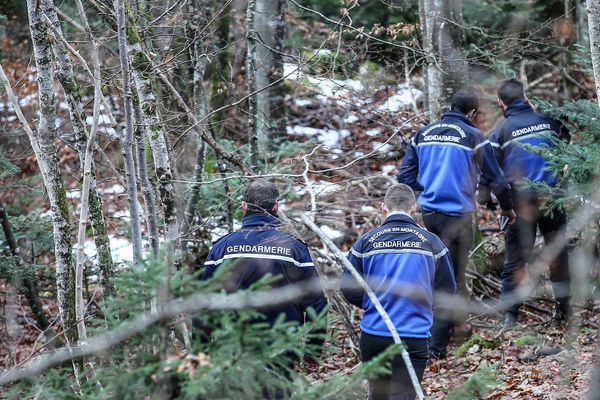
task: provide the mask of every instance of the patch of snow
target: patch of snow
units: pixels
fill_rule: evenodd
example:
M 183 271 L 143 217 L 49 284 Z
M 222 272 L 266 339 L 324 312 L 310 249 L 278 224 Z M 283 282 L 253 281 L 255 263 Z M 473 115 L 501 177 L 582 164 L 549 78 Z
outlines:
M 365 205 L 360 208 L 360 212 L 367 213 L 374 213 L 378 211 L 379 210 L 375 207 Z
M 328 49 L 313 49 L 311 52 L 316 55 L 319 56 L 323 56 L 330 55 L 332 54 L 332 50 Z
M 108 125 L 111 123 L 110 120 L 109 116 L 106 114 L 101 113 L 101 114 L 98 115 L 98 124 L 101 125 Z M 86 118 L 86 122 L 88 125 L 92 125 L 93 121 L 93 117 L 91 116 L 87 116 Z
M 341 186 L 337 184 L 325 181 L 321 181 L 319 182 L 311 182 L 310 186 L 312 191 L 314 192 L 316 196 L 323 196 L 341 191 Z M 300 196 L 309 192 L 309 188 L 305 186 L 301 188 L 297 192 Z
M 368 136 L 377 136 L 381 134 L 382 133 L 382 129 L 378 127 L 379 128 L 376 128 L 370 129 L 365 132 Z
M 350 135 L 350 131 L 344 129 L 339 130 L 324 130 L 319 136 L 319 141 L 327 146 L 332 147 L 338 145 L 342 139 Z
M 397 112 L 412 105 L 413 102 L 417 102 L 423 96 L 423 92 L 413 87 L 405 83 L 398 85 L 398 90 L 395 94 L 391 96 L 381 105 L 377 107 L 377 111 L 382 112 L 391 112 L 389 113 Z
M 300 107 L 306 107 L 312 104 L 313 103 L 311 100 L 303 99 L 294 99 L 294 104 Z
M 330 227 L 326 225 L 321 225 L 320 227 L 323 232 L 331 239 L 336 239 L 342 237 L 344 234 L 340 231 L 333 229 Z
M 121 194 L 125 192 L 125 188 L 122 185 L 118 184 L 114 184 L 110 187 L 106 188 L 98 188 L 98 192 L 103 195 L 110 194 L 114 194 L 116 195 Z
M 111 252 L 114 263 L 119 264 L 133 261 L 133 248 L 132 244 L 128 239 L 111 235 L 109 235 L 109 239 Z M 97 257 L 97 250 L 93 240 L 87 240 L 84 244 L 84 253 L 90 260 L 94 261 Z
M 339 144 L 342 139 L 350 135 L 350 131 L 345 129 L 337 130 L 324 128 L 324 129 L 309 127 L 299 126 L 297 125 L 292 127 L 288 126 L 286 128 L 286 133 L 291 134 L 308 136 L 310 137 L 315 136 L 319 139 L 317 140 L 327 146 L 335 146 Z
M 343 97 L 352 92 L 360 92 L 364 90 L 364 86 L 361 81 L 349 79 L 345 80 L 308 76 L 306 78 L 309 84 L 315 86 L 322 96 L 329 98 Z
M 19 105 L 23 107 L 30 106 L 28 105 L 32 105 L 37 98 L 37 92 L 33 92 L 35 93 L 32 93 L 20 98 L 19 101 Z
M 373 148 L 373 150 L 381 153 L 385 153 L 390 152 L 393 148 L 393 146 L 388 143 L 378 142 L 372 142 Z
M 122 219 L 123 221 L 128 222 L 131 220 L 129 210 L 119 210 L 121 211 L 117 211 L 111 216 L 114 218 Z
M 353 113 L 349 115 L 344 119 L 344 122 L 348 124 L 352 124 L 360 120 L 360 118 L 355 114 Z
M 41 213 L 39 216 L 40 218 L 45 219 L 52 219 L 53 215 L 53 213 L 51 209 L 50 209 L 46 211 Z
M 393 165 L 383 165 L 381 169 L 383 174 L 387 174 L 392 172 L 396 172 L 397 171 L 397 167 Z
M 81 190 L 76 189 L 67 192 L 66 195 L 68 199 L 80 199 L 81 197 Z
M 284 63 L 283 70 L 283 75 L 285 79 L 294 80 L 300 80 L 302 73 L 300 66 L 296 64 L 290 63 Z

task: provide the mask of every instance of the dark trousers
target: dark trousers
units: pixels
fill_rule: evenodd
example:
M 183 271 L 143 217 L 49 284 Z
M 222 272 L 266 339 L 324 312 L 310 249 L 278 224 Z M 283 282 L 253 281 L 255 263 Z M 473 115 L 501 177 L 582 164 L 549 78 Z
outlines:
M 570 284 L 568 252 L 566 245 L 565 229 L 566 225 L 566 216 L 564 210 L 560 209 L 553 211 L 552 215 L 545 215 L 544 204 L 538 198 L 514 195 L 516 208 L 517 218 L 515 223 L 508 227 L 505 238 L 505 260 L 502 275 L 502 298 L 509 303 L 514 303 L 512 296 L 513 292 L 525 275 L 525 264 L 532 261 L 532 252 L 536 237 L 536 229 L 539 228 L 544 238 L 544 242 L 547 246 L 557 239 L 563 248 L 550 264 L 550 279 L 552 283 L 557 304 L 557 311 L 568 317 L 569 311 Z M 509 306 L 507 311 L 516 317 L 521 302 Z
M 391 366 L 391 374 L 384 376 L 379 376 L 369 380 L 369 400 L 413 400 L 417 397 L 405 364 L 401 356 L 397 354 L 392 361 Z M 401 338 L 401 339 L 407 350 L 419 381 L 421 382 L 426 366 L 429 350 L 429 339 L 407 338 Z M 392 338 L 372 335 L 362 332 L 360 340 L 360 346 L 363 362 L 367 362 L 376 357 L 383 352 L 394 343 Z
M 473 242 L 473 222 L 471 213 L 455 216 L 434 212 L 427 212 L 423 211 L 423 220 L 426 227 L 429 231 L 439 236 L 448 249 L 452 260 L 459 295 L 466 299 L 467 295 L 465 276 L 465 272 L 468 261 L 469 252 Z M 459 325 L 463 323 L 466 316 L 466 312 L 458 312 L 452 313 L 448 310 L 435 307 L 433 325 L 431 331 L 432 337 L 431 350 L 434 357 L 442 357 L 446 355 L 452 325 Z

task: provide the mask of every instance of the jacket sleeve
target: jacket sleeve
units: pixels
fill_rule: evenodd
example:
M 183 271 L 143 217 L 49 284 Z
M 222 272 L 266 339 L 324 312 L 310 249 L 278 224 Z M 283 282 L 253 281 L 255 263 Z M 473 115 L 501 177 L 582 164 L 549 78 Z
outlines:
M 418 158 L 416 150 L 416 146 L 415 142 L 413 138 L 405 153 L 402 164 L 399 169 L 397 177 L 399 183 L 404 183 L 411 187 L 414 191 L 419 192 L 423 191 L 423 187 L 418 181 L 418 175 L 419 167 Z
M 344 268 L 340 283 L 340 288 L 345 299 L 356 307 L 363 308 L 364 289 L 360 286 L 348 268 Z M 348 261 L 353 265 L 360 275 L 364 278 L 362 258 L 360 256 L 360 238 L 352 247 L 348 256 Z
M 497 198 L 501 208 L 504 210 L 509 210 L 513 208 L 511 192 L 511 187 L 504 175 L 499 165 L 492 146 L 490 142 L 483 137 L 483 135 L 479 134 L 480 143 L 475 147 L 477 152 L 476 156 L 479 163 L 481 171 L 480 182 L 480 186 L 488 186 Z
M 437 292 L 441 292 L 452 295 L 456 293 L 457 287 L 453 266 L 449 251 L 440 241 L 439 245 L 441 249 L 434 257 L 436 258 L 436 265 L 434 289 Z
M 296 248 L 297 256 L 296 254 L 297 260 L 301 265 L 300 267 L 296 266 L 290 266 L 299 272 L 294 279 L 295 282 L 290 282 L 293 283 L 308 282 L 314 280 L 319 280 L 320 278 L 307 247 L 304 243 L 298 242 Z M 311 307 L 317 315 L 321 314 L 327 307 L 327 301 L 322 290 L 320 291 L 312 292 L 301 300 L 300 306 L 305 313 Z
M 200 279 L 204 281 L 211 279 L 216 271 L 218 258 L 217 253 L 217 247 L 215 244 L 210 250 L 208 255 L 204 263 L 204 268 L 201 274 Z

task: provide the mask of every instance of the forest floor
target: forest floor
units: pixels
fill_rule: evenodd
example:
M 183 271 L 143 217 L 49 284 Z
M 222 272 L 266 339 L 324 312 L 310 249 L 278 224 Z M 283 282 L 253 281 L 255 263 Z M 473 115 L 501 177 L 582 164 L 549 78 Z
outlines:
M 291 140 L 308 141 L 322 145 L 311 157 L 310 185 L 300 180 L 293 182 L 301 196 L 285 205 L 287 210 L 299 205 L 305 209 L 310 192 L 314 194 L 318 207 L 317 222 L 343 250 L 347 250 L 357 235 L 378 224 L 377 208 L 385 188 L 395 180 L 396 170 L 407 142 L 424 120 L 412 110 L 420 93 L 410 86 L 400 85 L 370 91 L 363 88 L 359 92 L 372 93 L 368 96 L 352 93 L 358 84 L 353 81 L 322 80 L 313 82 L 320 92 L 297 90 L 290 101 L 288 135 Z M 433 399 L 445 398 L 448 392 L 460 387 L 466 388 L 486 399 L 580 399 L 589 384 L 589 375 L 599 343 L 593 335 L 600 325 L 599 303 L 591 306 L 595 312 L 577 310 L 572 327 L 568 332 L 561 332 L 542 322 L 548 315 L 525 314 L 519 329 L 501 333 L 497 319 L 487 317 L 474 320 L 474 334 L 491 342 L 490 348 L 477 343 L 465 348 L 464 355 L 456 355 L 459 344 L 451 344 L 450 357 L 427 368 L 423 382 L 425 393 Z M 36 328 L 25 300 L 7 282 L 0 282 L 0 310 L 4 316 L 18 324 L 2 324 L 6 331 L 0 335 L 0 366 L 13 366 L 27 359 L 39 349 L 40 333 Z M 105 178 L 100 180 L 101 193 L 105 204 L 115 261 L 124 262 L 131 258 L 131 244 L 126 240 L 129 221 L 124 188 L 111 175 L 110 171 L 104 171 Z M 310 373 L 309 380 L 324 380 L 336 372 L 351 373 L 358 363 L 357 350 L 349 344 L 347 328 L 338 322 L 332 332 L 338 341 L 332 348 L 340 349 L 327 355 L 318 371 Z M 330 256 L 314 238 L 306 237 L 307 241 L 316 249 L 319 264 L 332 270 L 336 268 Z M 481 228 L 494 232 L 495 214 L 480 210 L 478 223 Z M 75 153 L 64 145 L 60 153 L 62 165 L 69 164 L 74 172 L 78 168 Z M 77 179 L 68 181 L 70 204 L 76 211 L 80 195 Z M 42 294 L 47 315 L 57 315 L 52 293 L 44 288 Z M 484 263 L 489 266 L 499 255 L 496 248 L 486 248 Z M 301 173 L 304 165 L 301 155 L 292 159 L 294 173 Z M 44 206 L 42 199 L 30 203 L 25 212 Z M 6 191 L 2 197 L 9 205 L 16 198 L 14 193 Z M 92 241 L 85 252 L 93 262 L 95 251 Z M 33 175 L 36 169 L 31 158 L 31 167 L 20 165 L 21 169 Z

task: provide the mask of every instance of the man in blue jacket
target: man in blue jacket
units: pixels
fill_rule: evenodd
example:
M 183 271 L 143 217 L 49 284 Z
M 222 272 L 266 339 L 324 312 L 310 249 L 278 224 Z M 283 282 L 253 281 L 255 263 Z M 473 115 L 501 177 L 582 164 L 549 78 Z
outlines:
M 248 288 L 268 274 L 278 279 L 270 287 L 280 287 L 318 279 L 318 274 L 305 243 L 281 229 L 281 222 L 277 216 L 279 191 L 274 184 L 263 179 L 256 179 L 247 187 L 242 207 L 245 213 L 241 229 L 227 235 L 216 241 L 210 251 L 204 264 L 205 268 L 201 276 L 202 280 L 210 279 L 218 269 L 226 265 L 230 268 L 224 275 L 222 284 L 225 290 L 229 292 Z M 323 292 L 308 294 L 298 301 L 271 307 L 261 311 L 268 323 L 274 323 L 280 315 L 284 315 L 286 321 L 295 321 L 303 325 L 307 319 L 307 311 L 310 307 L 318 314 L 322 313 L 327 304 Z
M 416 200 L 411 188 L 403 184 L 397 184 L 388 189 L 381 209 L 386 216 L 383 224 L 361 236 L 351 248 L 348 259 L 373 290 L 392 321 L 408 351 L 419 380 L 423 375 L 429 353 L 428 349 L 433 310 L 434 290 L 438 293 L 444 292 L 450 295 L 455 294 L 456 286 L 451 259 L 445 246 L 437 236 L 418 226 L 408 213 L 416 210 Z M 371 301 L 349 271 L 345 268 L 340 284 L 343 295 L 350 303 L 365 310 L 360 327 L 362 332 L 360 342 L 362 360 L 366 362 L 374 358 L 394 343 L 391 333 Z M 396 356 L 392 362 L 391 376 L 382 376 L 369 380 L 371 400 L 389 399 L 400 400 L 413 400 L 416 394 L 401 356 Z
M 535 149 L 553 149 L 558 139 L 569 140 L 570 136 L 563 124 L 542 113 L 538 113 L 533 109 L 525 95 L 523 84 L 516 79 L 509 79 L 502 82 L 498 89 L 498 103 L 504 113 L 505 119 L 495 129 L 490 140 L 499 163 L 512 187 L 512 194 L 517 216 L 516 222 L 508 228 L 505 238 L 505 259 L 502 277 L 502 294 L 510 305 L 504 317 L 503 325 L 508 328 L 516 323 L 520 303 L 514 301 L 511 295 L 523 276 L 524 267 L 531 255 L 535 240 L 536 228 L 540 229 L 546 244 L 556 241 L 561 247 L 560 253 L 550 264 L 550 278 L 553 284 L 556 303 L 555 321 L 559 324 L 566 322 L 570 313 L 569 300 L 569 265 L 565 234 L 566 218 L 564 210 L 556 209 L 548 214 L 546 207 L 547 198 L 532 186 L 532 183 L 542 183 L 552 187 L 558 185 L 560 178 L 550 170 L 548 160 Z
M 423 222 L 428 230 L 438 235 L 449 249 L 458 286 L 458 294 L 466 299 L 465 271 L 468 260 L 468 256 L 473 240 L 473 214 L 476 209 L 475 194 L 480 175 L 489 185 L 499 201 L 503 213 L 512 224 L 515 217 L 508 183 L 499 167 L 490 144 L 472 122 L 478 110 L 479 101 L 477 96 L 467 91 L 458 91 L 451 100 L 451 111 L 444 113 L 440 120 L 424 127 L 414 136 L 407 150 L 398 174 L 399 182 L 407 184 L 419 193 L 418 202 L 422 209 Z M 436 312 L 432 334 L 431 354 L 437 358 L 443 358 L 446 354 L 452 325 L 459 326 L 464 322 L 465 313 L 458 312 L 450 317 L 443 312 Z

